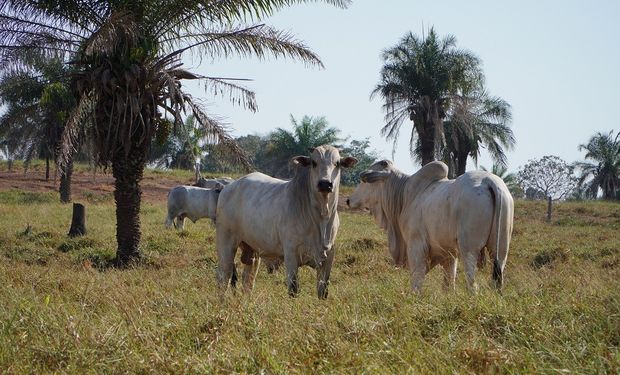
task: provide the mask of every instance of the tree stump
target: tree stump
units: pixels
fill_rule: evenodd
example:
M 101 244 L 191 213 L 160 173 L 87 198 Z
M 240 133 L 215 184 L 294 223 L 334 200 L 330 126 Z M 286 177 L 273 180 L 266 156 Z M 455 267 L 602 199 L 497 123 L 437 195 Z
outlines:
M 86 234 L 85 217 L 85 206 L 79 203 L 73 203 L 73 213 L 72 218 L 71 227 L 68 234 L 71 237 L 81 236 Z

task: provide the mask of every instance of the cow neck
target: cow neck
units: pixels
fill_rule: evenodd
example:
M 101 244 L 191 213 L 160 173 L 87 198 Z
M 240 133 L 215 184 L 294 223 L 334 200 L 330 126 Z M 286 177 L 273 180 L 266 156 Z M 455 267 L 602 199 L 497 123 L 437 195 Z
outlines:
M 333 192 L 327 195 L 327 199 L 313 188 L 310 183 L 310 168 L 298 167 L 295 176 L 289 182 L 289 192 L 291 205 L 291 209 L 294 215 L 305 218 L 318 226 L 320 234 L 321 244 L 324 248 L 330 248 L 333 242 L 330 229 L 336 215 L 339 186 L 339 181 L 335 181 L 335 187 Z
M 410 176 L 397 170 L 394 170 L 387 179 L 384 184 L 384 190 L 382 198 L 382 207 L 386 215 L 388 220 L 392 222 L 397 220 L 403 208 L 403 197 L 406 183 Z

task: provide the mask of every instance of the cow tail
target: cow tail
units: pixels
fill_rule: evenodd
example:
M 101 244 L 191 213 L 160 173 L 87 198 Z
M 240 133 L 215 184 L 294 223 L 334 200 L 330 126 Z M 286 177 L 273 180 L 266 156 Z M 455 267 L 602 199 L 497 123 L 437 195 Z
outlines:
M 503 249 L 508 244 L 504 244 L 502 240 L 505 235 L 502 231 L 502 221 L 503 194 L 501 190 L 497 188 L 497 186 L 494 182 L 489 188 L 494 199 L 494 216 L 493 220 L 495 225 L 491 226 L 496 230 L 494 241 L 495 239 L 495 255 L 493 262 L 492 279 L 494 280 L 495 286 L 498 290 L 501 290 L 503 283 L 503 269 L 502 265 L 506 257 L 507 249 Z

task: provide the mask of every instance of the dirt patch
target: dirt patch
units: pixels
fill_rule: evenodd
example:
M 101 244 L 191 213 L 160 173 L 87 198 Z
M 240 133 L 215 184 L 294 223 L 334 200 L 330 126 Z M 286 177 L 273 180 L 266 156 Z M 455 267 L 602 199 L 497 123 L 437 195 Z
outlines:
M 55 184 L 53 178 L 47 181 L 45 179 L 45 175 L 43 171 L 29 171 L 25 173 L 21 170 L 9 172 L 7 171 L 0 171 L 0 191 L 9 190 L 19 190 L 33 192 L 51 192 L 58 191 L 59 185 L 59 179 Z M 78 172 L 73 173 L 72 180 L 72 195 L 74 200 L 77 200 L 94 196 L 107 196 L 112 197 L 114 189 L 114 180 L 110 172 L 106 174 L 100 172 L 94 176 L 89 172 Z M 154 202 L 166 200 L 168 191 L 175 186 L 185 184 L 190 184 L 194 181 L 186 178 L 170 176 L 147 176 L 141 181 L 142 195 L 144 201 Z
M 107 173 L 99 172 L 94 176 L 91 172 L 75 171 L 72 177 L 72 196 L 74 201 L 85 199 L 91 201 L 102 201 L 101 197 L 108 197 L 113 200 L 114 182 L 111 171 Z M 0 191 L 13 190 L 19 190 L 31 192 L 57 192 L 59 187 L 59 179 L 55 184 L 52 176 L 49 181 L 45 181 L 45 174 L 43 170 L 31 170 L 26 173 L 17 169 L 11 172 L 4 170 L 0 171 Z M 186 178 L 175 176 L 151 174 L 147 172 L 141 183 L 143 201 L 154 202 L 165 201 L 169 190 L 178 185 L 190 185 L 195 181 L 190 177 Z M 339 212 L 366 213 L 367 211 L 347 208 L 346 202 L 348 195 L 341 194 L 339 198 L 338 207 Z

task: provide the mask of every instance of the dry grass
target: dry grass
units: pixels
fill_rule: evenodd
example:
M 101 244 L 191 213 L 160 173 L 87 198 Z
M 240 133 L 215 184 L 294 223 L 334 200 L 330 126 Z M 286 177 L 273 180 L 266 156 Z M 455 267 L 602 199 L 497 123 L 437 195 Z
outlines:
M 314 270 L 301 269 L 301 295 L 294 299 L 287 297 L 283 270 L 270 275 L 261 268 L 253 294 L 230 293 L 222 304 L 215 294 L 214 230 L 206 220 L 188 224 L 185 233 L 164 230 L 165 202 L 145 202 L 142 215 L 144 261 L 133 269 L 120 271 L 106 267 L 114 251 L 114 208 L 112 200 L 87 202 L 87 237 L 67 239 L 72 207 L 56 203 L 56 194 L 0 190 L 0 360 L 0 373 L 211 373 L 216 372 L 271 373 L 618 373 L 620 364 L 620 288 L 620 204 L 603 202 L 558 204 L 553 222 L 545 223 L 545 203 L 517 201 L 514 238 L 508 262 L 506 289 L 500 296 L 488 287 L 489 267 L 479 273 L 482 291 L 474 297 L 465 292 L 463 274 L 459 273 L 456 293 L 443 293 L 438 268 L 429 274 L 421 297 L 409 294 L 408 272 L 392 267 L 386 252 L 386 238 L 367 215 L 342 212 L 336 261 L 328 300 L 316 299 Z

